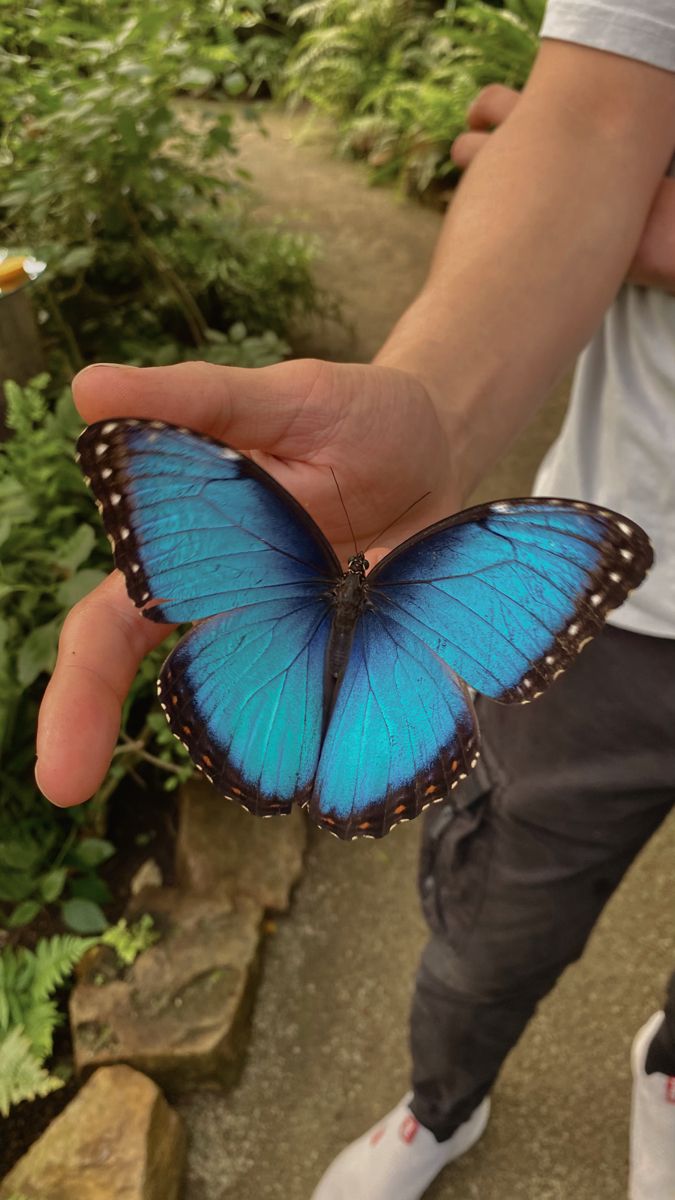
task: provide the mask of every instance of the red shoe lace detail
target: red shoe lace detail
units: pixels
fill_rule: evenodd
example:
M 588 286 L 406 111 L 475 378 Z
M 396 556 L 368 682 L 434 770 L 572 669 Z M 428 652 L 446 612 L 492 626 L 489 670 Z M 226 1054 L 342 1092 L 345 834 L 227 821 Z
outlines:
M 375 1146 L 379 1143 L 384 1135 L 385 1131 L 385 1127 L 380 1127 L 374 1131 L 370 1138 L 370 1145 Z
M 403 1120 L 399 1129 L 399 1135 L 402 1141 L 408 1144 L 412 1143 L 416 1135 L 419 1128 L 419 1122 L 412 1114 L 408 1114 Z
M 675 1104 L 675 1076 L 669 1076 L 666 1081 L 666 1101 L 669 1103 Z

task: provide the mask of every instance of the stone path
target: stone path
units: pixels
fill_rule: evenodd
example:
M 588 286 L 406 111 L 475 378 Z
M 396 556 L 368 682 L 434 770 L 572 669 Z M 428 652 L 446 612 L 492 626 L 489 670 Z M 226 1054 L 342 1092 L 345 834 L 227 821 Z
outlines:
M 407 1079 L 406 1016 L 413 972 L 424 936 L 414 885 L 419 827 L 408 824 L 379 843 L 342 844 L 316 831 L 311 832 L 305 872 L 290 913 L 270 924 L 247 1064 L 238 1087 L 227 1095 L 201 1092 L 178 1104 L 192 1137 L 185 1200 L 309 1200 L 314 1183 L 337 1149 L 368 1126 L 400 1097 Z M 668 917 L 672 909 L 672 857 L 675 821 L 670 822 L 647 850 L 607 910 L 582 963 L 571 969 L 546 1003 L 507 1064 L 496 1093 L 494 1117 L 486 1137 L 473 1154 L 438 1181 L 429 1200 L 617 1200 L 625 1194 L 629 1078 L 628 1051 L 633 1031 L 656 1008 L 673 953 Z M 269 213 L 286 216 L 325 237 L 324 279 L 345 297 L 345 312 L 357 331 L 352 341 L 336 328 L 315 329 L 304 338 L 307 352 L 367 360 L 419 285 L 440 223 L 436 214 L 369 187 L 361 167 L 332 160 L 321 140 L 294 141 L 301 122 L 279 115 L 268 119 L 269 140 L 248 129 L 243 138 L 243 162 L 253 172 Z M 522 494 L 560 418 L 560 395 L 521 439 L 482 490 L 482 495 Z

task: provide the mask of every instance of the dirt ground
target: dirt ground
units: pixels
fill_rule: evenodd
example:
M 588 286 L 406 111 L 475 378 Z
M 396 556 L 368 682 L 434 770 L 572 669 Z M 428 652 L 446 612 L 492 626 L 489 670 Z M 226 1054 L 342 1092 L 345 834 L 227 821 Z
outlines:
M 342 844 L 313 830 L 305 871 L 291 911 L 269 936 L 248 1061 L 240 1085 L 226 1097 L 209 1092 L 184 1099 L 180 1106 L 192 1136 L 186 1200 L 308 1200 L 323 1169 L 338 1150 L 394 1104 L 406 1088 L 408 1061 L 406 1022 L 413 975 L 425 933 L 414 888 L 419 826 L 403 825 L 381 843 Z M 658 1005 L 672 958 L 672 868 L 675 821 L 671 820 L 645 851 L 606 910 L 582 962 L 570 969 L 545 1003 L 505 1067 L 494 1096 L 493 1120 L 477 1149 L 441 1176 L 429 1193 L 430 1200 L 615 1200 L 626 1195 L 629 1049 L 633 1033 Z M 332 159 L 320 129 L 282 115 L 268 116 L 269 139 L 248 127 L 242 136 L 242 160 L 254 177 L 265 211 L 319 235 L 324 243 L 318 278 L 341 296 L 351 333 L 329 323 L 303 332 L 297 341 L 305 353 L 367 361 L 421 283 L 440 223 L 440 216 L 387 191 L 369 188 L 363 168 Z M 481 489 L 481 498 L 523 494 L 528 489 L 535 466 L 559 425 L 566 391 L 561 389 Z

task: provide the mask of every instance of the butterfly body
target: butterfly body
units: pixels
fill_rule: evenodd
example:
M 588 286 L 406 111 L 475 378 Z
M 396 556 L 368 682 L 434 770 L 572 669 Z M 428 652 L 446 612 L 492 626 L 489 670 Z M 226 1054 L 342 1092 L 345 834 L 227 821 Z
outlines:
M 183 741 L 198 766 L 221 792 L 262 817 L 289 812 L 295 803 L 307 808 L 316 823 L 343 838 L 381 835 L 452 792 L 477 762 L 479 739 L 470 689 L 504 703 L 526 703 L 540 695 L 601 627 L 605 617 L 642 579 L 652 560 L 648 537 L 630 519 L 584 502 L 541 497 L 496 502 L 460 512 L 414 535 L 369 570 L 363 552 L 354 554 L 345 572 L 325 536 L 298 503 L 273 478 L 235 449 L 164 423 L 119 419 L 91 425 L 77 443 L 82 467 L 93 490 L 131 599 L 150 621 L 194 623 L 163 665 L 157 690 L 172 731 Z
M 327 654 L 327 674 L 333 685 L 332 690 L 334 693 L 336 683 L 341 679 L 348 661 L 357 622 L 368 604 L 368 586 L 366 574 L 369 564 L 362 553 L 358 553 L 349 560 L 348 569 L 337 582 L 332 592 L 331 597 L 334 613 L 331 634 Z

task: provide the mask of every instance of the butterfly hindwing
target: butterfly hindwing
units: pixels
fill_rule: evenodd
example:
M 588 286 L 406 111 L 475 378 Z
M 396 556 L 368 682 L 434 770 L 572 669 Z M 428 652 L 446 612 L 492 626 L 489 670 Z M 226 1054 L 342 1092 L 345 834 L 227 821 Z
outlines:
M 159 422 L 120 419 L 96 423 L 85 430 L 77 443 L 81 466 L 97 499 L 118 566 L 124 574 L 130 596 L 150 620 L 172 622 L 193 621 L 267 599 L 303 595 L 308 587 L 318 589 L 332 583 L 341 573 L 339 562 L 323 534 L 289 493 L 248 458 L 211 438 Z
M 319 757 L 322 730 L 325 660 L 330 628 L 329 611 L 314 596 L 303 599 L 267 601 L 202 621 L 184 637 L 165 662 L 159 680 L 159 697 L 173 732 L 185 744 L 195 762 L 218 790 L 258 815 L 289 812 L 293 802 L 304 803 L 309 796 Z
M 416 535 L 381 561 L 368 577 L 371 593 L 380 608 L 412 630 L 474 689 L 501 702 L 526 702 L 538 696 L 600 629 L 609 610 L 621 604 L 630 590 L 640 583 L 653 559 L 648 538 L 638 526 L 618 514 L 582 502 L 534 498 L 498 502 L 469 509 Z
M 463 683 L 414 633 L 376 607 L 367 609 L 357 623 L 349 659 L 337 696 L 324 741 L 309 811 L 314 821 L 345 839 L 360 836 L 381 837 L 400 821 L 413 819 L 432 802 L 445 798 L 476 763 L 477 731 L 471 700 Z

